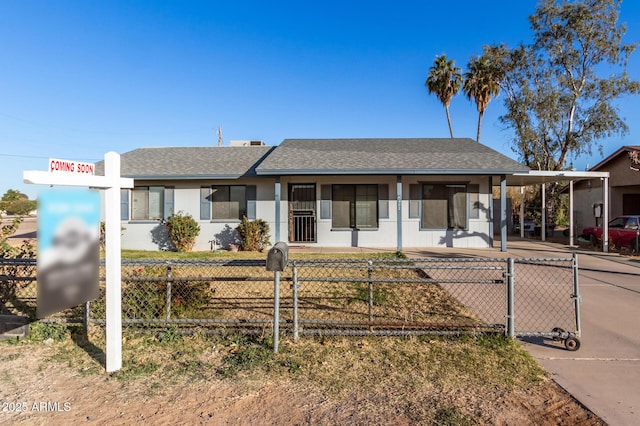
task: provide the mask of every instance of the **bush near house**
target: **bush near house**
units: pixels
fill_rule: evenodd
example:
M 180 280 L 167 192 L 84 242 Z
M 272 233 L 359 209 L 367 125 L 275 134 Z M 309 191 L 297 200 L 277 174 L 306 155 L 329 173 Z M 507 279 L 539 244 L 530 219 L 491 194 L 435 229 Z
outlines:
M 246 251 L 261 251 L 270 244 L 270 232 L 268 223 L 261 219 L 257 219 L 253 221 L 248 220 L 244 215 L 242 221 L 236 229 L 241 239 L 241 250 Z
M 196 237 L 199 235 L 200 227 L 190 214 L 185 214 L 181 211 L 173 214 L 166 220 L 166 225 L 168 229 L 171 241 L 178 252 L 186 252 L 191 251 L 195 243 Z

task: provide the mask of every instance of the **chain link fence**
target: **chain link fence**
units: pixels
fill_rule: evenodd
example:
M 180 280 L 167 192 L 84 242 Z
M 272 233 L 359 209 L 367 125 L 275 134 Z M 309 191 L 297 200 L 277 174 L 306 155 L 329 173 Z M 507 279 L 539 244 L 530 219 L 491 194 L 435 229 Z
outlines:
M 577 259 L 573 258 L 547 259 L 439 258 L 367 260 L 353 259 L 292 260 L 280 275 L 279 322 L 280 329 L 296 338 L 301 335 L 355 335 L 458 334 L 500 330 L 512 336 L 538 335 L 564 339 L 580 335 Z M 122 260 L 122 304 L 123 326 L 134 328 L 156 328 L 170 325 L 182 328 L 200 327 L 212 331 L 229 328 L 242 328 L 249 332 L 265 332 L 273 328 L 274 306 L 274 273 L 265 271 L 265 260 Z M 2 315 L 20 315 L 34 320 L 37 297 L 36 261 L 32 259 L 0 259 L 0 307 Z M 67 310 L 45 320 L 51 321 L 82 322 L 101 325 L 105 323 L 104 277 L 101 282 L 101 296 L 86 305 Z

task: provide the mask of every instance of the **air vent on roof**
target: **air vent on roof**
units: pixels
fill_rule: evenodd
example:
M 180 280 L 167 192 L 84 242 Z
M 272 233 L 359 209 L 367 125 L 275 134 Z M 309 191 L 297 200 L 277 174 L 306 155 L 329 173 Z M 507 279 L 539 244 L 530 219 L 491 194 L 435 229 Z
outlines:
M 232 140 L 229 142 L 229 146 L 236 146 L 234 147 L 243 146 L 265 146 L 265 142 L 258 140 Z

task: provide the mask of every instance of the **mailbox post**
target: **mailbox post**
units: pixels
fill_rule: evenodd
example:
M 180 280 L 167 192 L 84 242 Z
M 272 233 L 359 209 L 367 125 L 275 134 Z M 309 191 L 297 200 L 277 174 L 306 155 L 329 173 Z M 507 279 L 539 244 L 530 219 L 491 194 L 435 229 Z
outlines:
M 278 352 L 279 338 L 279 301 L 280 279 L 280 273 L 285 270 L 288 262 L 288 245 L 284 242 L 277 242 L 269 251 L 267 255 L 266 266 L 266 271 L 274 271 L 274 296 L 273 343 L 274 354 Z

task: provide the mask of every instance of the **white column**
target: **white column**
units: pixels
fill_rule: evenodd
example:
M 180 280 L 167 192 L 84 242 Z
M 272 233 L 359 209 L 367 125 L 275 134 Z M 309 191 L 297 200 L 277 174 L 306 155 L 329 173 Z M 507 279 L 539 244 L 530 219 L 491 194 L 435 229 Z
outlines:
M 546 184 L 542 182 L 542 190 L 541 194 L 542 202 L 542 209 L 541 230 L 541 241 L 545 241 L 546 239 Z
M 574 182 L 575 181 L 571 180 L 569 186 L 569 193 L 570 197 L 569 204 L 569 228 L 570 226 L 569 234 L 570 238 L 569 245 L 574 247 L 574 209 L 573 205 L 574 201 L 573 196 L 574 198 Z
M 609 251 L 608 225 L 609 219 L 609 178 L 602 178 L 603 194 L 603 209 L 602 215 L 603 221 L 602 225 L 603 231 L 603 252 L 606 253 Z
M 520 189 L 521 200 L 520 209 L 520 234 L 521 238 L 524 238 L 525 233 L 524 228 L 524 214 L 525 210 L 524 209 L 524 186 L 521 186 Z

